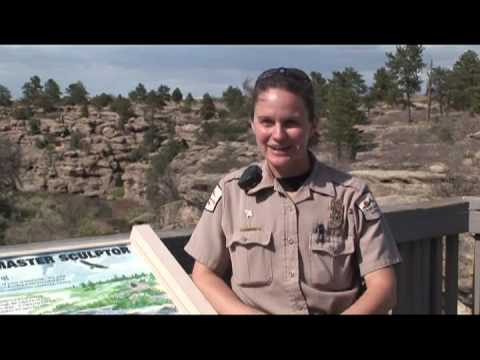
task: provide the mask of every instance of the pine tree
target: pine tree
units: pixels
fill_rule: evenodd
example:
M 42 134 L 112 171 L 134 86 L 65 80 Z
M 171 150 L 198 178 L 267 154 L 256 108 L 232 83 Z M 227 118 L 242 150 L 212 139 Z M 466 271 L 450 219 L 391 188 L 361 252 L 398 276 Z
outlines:
M 452 105 L 455 109 L 464 111 L 468 110 L 472 111 L 480 95 L 480 61 L 478 55 L 473 50 L 469 50 L 462 54 L 454 65 L 450 81 L 452 88 Z
M 195 103 L 195 99 L 193 97 L 191 93 L 188 93 L 184 101 L 185 105 L 187 106 L 191 106 Z
M 401 97 L 400 91 L 394 77 L 385 67 L 381 67 L 375 72 L 374 77 L 374 83 L 372 89 L 372 95 L 375 101 L 379 101 L 384 102 L 391 106 L 397 105 Z
M 88 118 L 89 116 L 88 104 L 86 102 L 84 103 L 83 104 L 81 108 L 81 117 L 83 117 Z
M 40 78 L 38 76 L 34 75 L 34 76 L 30 78 L 30 81 L 25 83 L 22 87 L 23 95 L 23 100 L 28 104 L 33 104 L 41 97 L 43 89 Z
M 88 102 L 87 95 L 89 94 L 81 81 L 77 82 L 69 85 L 66 90 L 65 90 L 68 95 L 67 102 L 67 104 L 72 105 L 81 105 L 87 102 Z
M 146 99 L 147 93 L 147 91 L 145 87 L 142 83 L 139 83 L 135 89 L 129 93 L 129 97 L 131 101 L 142 103 L 144 103 Z
M 59 85 L 52 79 L 48 79 L 45 83 L 44 88 L 44 92 L 46 97 L 54 104 L 58 103 L 60 101 L 61 95 L 62 94 Z
M 19 146 L 6 138 L 0 137 L 0 200 L 4 199 L 17 189 L 17 184 L 20 184 L 19 174 L 21 162 L 21 151 Z
M 448 108 L 450 107 L 452 94 L 452 86 L 451 81 L 452 71 L 446 68 L 440 67 L 433 67 L 431 76 L 432 88 L 432 99 L 438 102 L 440 109 L 440 114 L 443 115 L 446 111 L 448 114 Z
M 158 95 L 156 91 L 152 90 L 147 93 L 147 94 L 145 102 L 147 105 L 150 111 L 150 115 L 149 120 L 153 120 L 154 114 L 157 109 L 162 109 L 165 105 L 165 101 Z M 144 114 L 145 119 L 147 119 L 147 109 L 145 109 Z
M 170 93 L 170 89 L 168 86 L 164 85 L 160 85 L 157 91 L 157 95 L 161 98 L 163 102 L 170 101 L 171 97 L 169 91 Z
M 335 145 L 337 159 L 343 159 L 346 149 L 349 160 L 355 160 L 361 141 L 360 133 L 355 127 L 355 125 L 365 123 L 365 114 L 359 110 L 362 99 L 361 94 L 364 94 L 364 81 L 360 74 L 351 68 L 347 68 L 344 72 L 334 72 L 332 78 L 328 84 L 327 109 L 327 139 Z
M 215 114 L 216 109 L 214 103 L 212 99 L 208 93 L 205 93 L 202 100 L 202 105 L 200 109 L 200 114 L 203 119 L 208 120 L 212 118 Z
M 90 100 L 90 103 L 97 108 L 98 112 L 99 111 L 105 107 L 110 105 L 114 100 L 114 96 L 105 93 L 101 93 L 101 94 L 94 97 Z
M 183 99 L 183 95 L 180 90 L 179 88 L 175 88 L 173 92 L 172 93 L 171 98 L 174 102 L 178 104 Z
M 11 96 L 9 89 L 4 86 L 0 84 L 0 106 L 10 106 L 12 105 Z
M 129 118 L 135 115 L 133 111 L 131 101 L 127 98 L 125 98 L 120 95 L 118 95 L 118 97 L 114 100 L 110 106 L 111 110 L 112 111 L 118 113 L 120 117 L 120 122 L 119 124 L 120 128 L 123 128 L 123 125 L 127 122 Z
M 223 100 L 230 112 L 234 115 L 238 115 L 241 113 L 245 103 L 245 98 L 242 93 L 240 89 L 236 87 L 229 86 L 222 94 Z
M 327 113 L 326 108 L 327 108 L 328 88 L 327 80 L 323 77 L 321 73 L 317 72 L 311 72 L 310 74 L 314 91 L 314 95 L 315 115 L 317 118 L 321 117 L 325 117 Z
M 407 45 L 405 46 L 397 46 L 395 54 L 387 53 L 386 54 L 388 60 L 386 65 L 390 72 L 394 75 L 402 94 L 406 97 L 406 104 L 408 108 L 409 119 L 409 123 L 412 123 L 411 108 L 411 96 L 421 89 L 422 80 L 420 78 L 421 71 L 425 66 L 422 55 L 424 50 L 424 47 L 420 45 Z

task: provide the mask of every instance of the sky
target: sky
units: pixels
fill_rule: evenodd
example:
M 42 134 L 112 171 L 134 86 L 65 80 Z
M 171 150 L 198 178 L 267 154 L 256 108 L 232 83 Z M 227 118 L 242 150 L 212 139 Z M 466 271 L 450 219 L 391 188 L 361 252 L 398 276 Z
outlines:
M 125 96 L 140 83 L 144 84 L 147 90 L 156 89 L 161 85 L 168 85 L 172 91 L 177 86 L 185 96 L 189 92 L 198 99 L 207 93 L 218 98 L 229 85 L 241 88 L 243 81 L 247 79 L 253 80 L 265 69 L 282 66 L 301 68 L 308 73 L 312 71 L 320 72 L 326 78 L 330 78 L 333 71 L 340 71 L 349 66 L 357 70 L 363 77 L 368 85 L 372 84 L 374 72 L 386 63 L 386 52 L 395 52 L 395 45 L 221 45 L 40 45 L 30 46 L 0 45 L 0 84 L 8 88 L 15 99 L 22 96 L 22 86 L 34 75 L 39 76 L 43 84 L 52 77 L 59 85 L 62 91 L 71 83 L 82 81 L 91 97 L 103 92 Z M 435 66 L 451 67 L 465 51 L 470 50 L 480 53 L 480 45 L 425 45 L 424 62 L 429 63 L 432 59 Z

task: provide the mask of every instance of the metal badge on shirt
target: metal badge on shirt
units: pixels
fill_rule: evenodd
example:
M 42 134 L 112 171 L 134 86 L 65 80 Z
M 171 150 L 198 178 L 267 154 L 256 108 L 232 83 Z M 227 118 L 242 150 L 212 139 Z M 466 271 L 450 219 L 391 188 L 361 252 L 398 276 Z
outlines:
M 380 216 L 380 210 L 378 206 L 371 193 L 366 193 L 359 199 L 358 204 L 359 207 L 362 212 L 367 220 L 374 220 L 379 218 Z
M 214 212 L 215 209 L 218 203 L 222 196 L 222 190 L 218 184 L 213 191 L 204 209 L 210 212 Z
M 343 223 L 343 203 L 341 199 L 334 199 L 331 201 L 330 208 L 330 216 L 328 226 L 329 230 L 335 230 L 341 228 L 341 227 Z

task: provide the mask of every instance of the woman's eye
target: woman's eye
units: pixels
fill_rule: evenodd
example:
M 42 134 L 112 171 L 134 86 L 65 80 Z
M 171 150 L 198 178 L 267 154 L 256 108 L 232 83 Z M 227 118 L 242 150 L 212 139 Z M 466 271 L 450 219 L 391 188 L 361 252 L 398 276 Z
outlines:
M 259 122 L 264 126 L 271 126 L 275 123 L 272 120 L 268 119 L 264 119 Z
M 285 127 L 291 128 L 292 127 L 296 127 L 298 125 L 297 122 L 298 121 L 292 120 L 287 120 L 285 123 Z

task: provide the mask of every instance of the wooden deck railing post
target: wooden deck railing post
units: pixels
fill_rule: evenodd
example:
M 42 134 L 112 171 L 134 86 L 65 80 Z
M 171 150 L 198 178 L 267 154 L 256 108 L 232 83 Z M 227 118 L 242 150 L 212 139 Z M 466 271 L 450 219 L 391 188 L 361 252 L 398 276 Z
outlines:
M 474 282 L 473 286 L 474 294 L 473 301 L 474 299 L 474 305 L 473 314 L 480 315 L 480 234 L 475 234 L 474 237 L 475 241 L 474 256 Z
M 458 288 L 458 280 L 459 258 L 459 235 L 451 235 L 446 237 L 446 252 L 445 275 L 445 314 L 457 314 Z
M 430 302 L 431 314 L 442 314 L 442 286 L 443 270 L 442 272 L 443 260 L 442 254 L 443 246 L 443 237 L 433 238 L 432 241 L 430 251 L 431 261 L 430 270 L 431 268 L 430 277 L 431 287 Z

